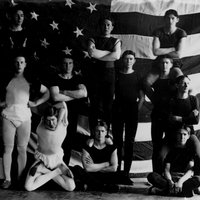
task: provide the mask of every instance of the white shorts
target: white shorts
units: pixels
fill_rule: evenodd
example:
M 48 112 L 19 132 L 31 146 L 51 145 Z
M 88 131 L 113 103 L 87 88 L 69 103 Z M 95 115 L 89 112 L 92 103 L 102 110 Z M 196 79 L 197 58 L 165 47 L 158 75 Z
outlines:
M 63 156 L 64 154 L 62 149 L 60 149 L 60 151 L 55 154 L 50 155 L 46 155 L 42 153 L 37 150 L 35 152 L 34 156 L 36 160 L 41 160 L 45 166 L 47 168 L 52 169 L 56 168 L 61 164 L 63 163 Z
M 19 127 L 22 123 L 31 119 L 32 114 L 30 109 L 27 105 L 19 104 L 12 104 L 14 105 L 9 105 L 4 109 L 3 110 L 1 114 L 3 118 L 4 118 L 10 121 L 15 127 Z

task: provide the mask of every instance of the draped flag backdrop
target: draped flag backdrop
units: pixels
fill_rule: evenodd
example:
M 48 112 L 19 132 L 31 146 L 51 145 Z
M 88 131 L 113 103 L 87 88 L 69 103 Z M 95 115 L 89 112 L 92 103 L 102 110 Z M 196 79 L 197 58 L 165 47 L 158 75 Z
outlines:
M 111 15 L 115 21 L 115 25 L 112 34 L 113 36 L 122 40 L 122 51 L 130 49 L 136 53 L 137 61 L 135 65 L 136 69 L 143 75 L 150 69 L 152 61 L 155 57 L 152 52 L 152 34 L 153 30 L 163 25 L 163 17 L 166 10 L 171 9 L 176 9 L 181 17 L 178 26 L 186 31 L 188 35 L 183 59 L 184 64 L 182 69 L 184 73 L 191 75 L 195 80 L 195 88 L 200 89 L 198 85 L 200 64 L 200 0 L 9 0 L 0 0 L 0 27 L 5 24 L 6 14 L 10 6 L 18 4 L 24 6 L 26 19 L 25 24 L 30 30 L 32 35 L 35 39 L 35 57 L 37 57 L 41 68 L 50 66 L 61 52 L 72 55 L 77 61 L 82 72 L 87 74 L 92 66 L 91 59 L 87 52 L 87 39 L 97 34 L 96 25 L 99 17 L 106 15 Z M 143 166 L 148 167 L 142 171 L 150 171 L 151 149 L 152 151 L 150 132 L 150 116 L 149 104 L 145 104 L 140 113 L 140 121 L 136 137 L 136 148 L 134 151 L 134 159 L 139 160 L 144 160 Z M 34 147 L 35 141 L 34 136 L 30 142 L 30 146 Z M 141 172 L 142 168 L 140 164 L 136 170 Z M 79 126 L 79 130 L 84 131 L 85 127 Z M 120 66 L 120 61 L 116 63 Z M 137 165 L 131 165 L 134 167 Z

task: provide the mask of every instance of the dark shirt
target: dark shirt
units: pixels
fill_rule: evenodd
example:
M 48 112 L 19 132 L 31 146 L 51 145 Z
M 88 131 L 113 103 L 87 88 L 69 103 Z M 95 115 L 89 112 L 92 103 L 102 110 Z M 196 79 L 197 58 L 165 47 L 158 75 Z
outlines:
M 167 118 L 169 114 L 169 110 L 170 106 L 169 102 L 170 100 L 174 95 L 176 91 L 174 86 L 170 80 L 171 79 L 158 79 L 152 86 L 152 87 L 154 90 L 154 107 L 152 113 L 152 118 L 163 118 L 167 119 Z
M 56 74 L 53 74 L 51 78 L 48 85 L 51 87 L 56 86 L 58 86 L 60 91 L 63 92 L 61 91 L 67 90 L 71 91 L 76 90 L 78 89 L 78 85 L 80 84 L 84 84 L 84 77 L 82 75 L 78 75 L 74 74 L 72 78 L 68 79 L 65 79 Z M 78 102 L 82 102 L 83 99 L 74 99 L 70 101 L 68 101 L 66 102 L 68 106 L 72 107 L 70 109 L 73 107 L 75 112 L 76 111 L 78 110 Z
M 94 43 L 96 48 L 97 49 L 102 50 L 106 50 L 112 52 L 117 43 L 118 43 L 116 38 L 111 37 L 107 38 L 108 37 L 104 37 L 96 36 L 98 37 L 91 38 L 90 41 Z M 92 69 L 91 69 L 96 76 L 101 78 L 105 76 L 104 75 L 108 73 L 109 71 L 105 69 L 112 68 L 114 68 L 114 61 L 101 61 L 97 59 L 93 59 L 93 63 L 94 65 Z M 113 71 L 110 72 L 113 74 Z
M 199 111 L 199 101 L 197 97 L 195 96 L 189 95 L 188 98 L 184 99 L 181 99 L 177 97 L 172 98 L 170 101 L 170 112 L 169 117 L 173 130 L 175 131 L 180 128 L 183 124 L 191 125 L 198 124 L 199 120 L 199 115 L 197 116 L 190 115 L 192 111 L 196 109 L 197 110 Z M 181 116 L 183 122 L 176 122 L 171 120 L 171 118 L 173 115 L 177 116 Z
M 188 166 L 189 162 L 193 160 L 193 155 L 189 149 L 189 148 L 186 147 L 184 148 L 173 147 L 169 152 L 167 155 L 165 159 L 165 163 L 170 163 L 171 167 L 170 168 L 170 172 L 176 172 L 183 173 L 187 172 L 188 168 Z
M 115 97 L 115 101 L 119 106 L 124 107 L 122 106 L 126 107 L 137 103 L 137 99 L 139 95 L 139 91 L 141 90 L 141 85 L 142 79 L 140 75 L 135 71 L 130 74 L 124 74 L 120 72 L 119 71 L 116 75 L 116 80 Z
M 115 145 L 107 145 L 102 149 L 97 149 L 94 145 L 91 147 L 90 148 L 87 144 L 82 148 L 85 150 L 89 153 L 94 163 L 97 163 L 110 162 L 111 156 L 114 151 L 115 151 L 116 147 Z
M 172 34 L 166 34 L 164 30 L 164 27 L 162 27 L 157 29 L 153 32 L 153 36 L 158 37 L 160 42 L 160 48 L 165 48 L 176 47 L 178 44 L 181 38 L 186 37 L 187 37 L 187 35 L 185 31 L 179 28 L 177 28 L 175 32 Z

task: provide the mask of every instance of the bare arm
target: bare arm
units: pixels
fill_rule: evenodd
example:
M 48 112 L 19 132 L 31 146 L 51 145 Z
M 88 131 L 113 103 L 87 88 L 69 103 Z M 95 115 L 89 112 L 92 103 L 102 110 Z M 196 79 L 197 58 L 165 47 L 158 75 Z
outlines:
M 160 46 L 160 42 L 158 37 L 154 37 L 153 42 L 153 54 L 156 56 L 164 55 L 167 54 L 173 58 L 181 58 L 182 56 L 183 51 L 186 39 L 185 37 L 181 38 L 177 46 L 176 47 L 162 48 Z
M 112 52 L 106 50 L 102 50 L 96 49 L 95 44 L 91 41 L 89 41 L 88 45 L 88 49 L 89 55 L 93 58 L 103 61 L 115 61 L 119 59 L 121 55 L 121 42 L 118 40 L 117 40 Z
M 188 169 L 188 171 L 179 179 L 177 183 L 175 183 L 175 193 L 183 192 L 182 191 L 182 187 L 184 182 L 190 178 L 191 178 L 193 174 L 192 167 L 194 166 L 194 162 L 192 160 L 189 164 Z
M 58 126 L 62 121 L 65 126 L 69 125 L 68 124 L 68 119 L 67 121 L 68 113 L 67 106 L 65 102 L 63 101 L 64 102 L 60 102 L 54 105 L 53 107 L 57 107 L 55 108 L 59 109 L 58 119 L 57 126 Z
M 82 151 L 82 163 L 86 171 L 91 172 L 96 172 L 100 171 L 105 168 L 108 167 L 109 167 L 110 163 L 109 165 L 109 162 L 107 162 L 96 164 L 94 163 L 89 153 L 84 149 Z
M 139 92 L 139 97 L 138 106 L 138 110 L 140 110 L 144 102 L 145 98 L 144 92 L 141 90 Z
M 175 184 L 172 179 L 172 177 L 170 171 L 170 167 L 171 167 L 170 163 L 166 163 L 165 166 L 164 173 L 164 177 L 168 180 L 169 186 L 169 193 L 172 194 L 174 193 L 174 184 Z
M 79 83 L 77 90 L 67 90 L 63 91 L 63 94 L 70 97 L 75 99 L 79 99 L 82 98 L 87 97 L 87 90 L 85 86 L 86 85 L 80 84 Z
M 105 169 L 103 169 L 99 171 L 106 172 L 115 172 L 117 170 L 118 162 L 117 153 L 117 149 L 112 153 L 110 161 L 109 166 L 104 168 Z
M 52 86 L 51 88 L 50 86 L 50 91 L 53 101 L 69 101 L 74 99 L 74 98 L 64 95 L 66 94 L 61 94 L 58 86 Z
M 45 86 L 43 85 L 41 85 L 40 92 L 41 93 L 43 94 L 41 98 L 37 99 L 35 102 L 29 101 L 28 104 L 30 107 L 34 107 L 38 106 L 43 103 L 47 101 L 49 99 L 50 95 L 49 89 Z

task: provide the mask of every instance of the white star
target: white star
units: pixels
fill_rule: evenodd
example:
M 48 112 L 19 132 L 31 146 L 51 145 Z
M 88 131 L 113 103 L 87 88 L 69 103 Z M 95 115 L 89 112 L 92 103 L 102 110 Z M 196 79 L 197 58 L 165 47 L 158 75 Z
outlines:
M 76 31 L 73 32 L 76 33 L 76 37 L 79 37 L 81 34 L 83 37 L 83 32 L 82 34 L 83 29 L 78 29 L 80 28 L 76 27 Z
M 66 1 L 65 5 L 70 7 L 71 8 L 74 3 L 75 5 L 75 3 L 71 1 L 73 0 L 66 0 Z
M 33 19 L 37 20 L 37 18 L 39 15 L 34 12 L 30 12 L 31 16 L 31 19 Z
M 55 23 L 54 20 L 52 24 L 49 25 L 52 26 L 53 30 L 56 29 L 58 30 L 58 23 Z
M 46 38 L 43 39 L 45 40 L 40 40 L 41 42 L 41 46 L 44 46 L 46 49 L 49 44 L 46 40 Z
M 11 0 L 11 4 L 14 6 L 15 6 L 17 5 L 18 4 L 13 1 L 15 0 Z
M 89 2 L 90 6 L 86 8 L 91 11 L 89 12 L 92 13 L 93 11 L 97 11 L 98 10 L 94 7 L 98 4 L 94 4 L 90 3 Z
M 88 57 L 91 58 L 88 52 L 87 51 L 83 51 L 84 55 L 85 54 L 84 58 Z
M 71 53 L 72 49 L 69 49 L 67 46 L 65 50 L 61 50 L 67 55 L 71 55 Z

